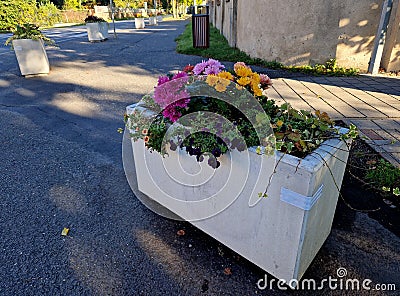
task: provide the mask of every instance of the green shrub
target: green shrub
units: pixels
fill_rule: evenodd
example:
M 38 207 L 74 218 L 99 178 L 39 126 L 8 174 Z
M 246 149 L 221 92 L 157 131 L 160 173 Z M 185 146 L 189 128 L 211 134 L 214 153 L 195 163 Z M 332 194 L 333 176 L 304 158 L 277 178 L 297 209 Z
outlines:
M 36 20 L 36 24 L 41 27 L 46 26 L 48 27 L 60 22 L 61 22 L 61 13 L 54 4 L 48 0 L 40 3 L 38 9 L 37 7 Z
M 65 0 L 64 3 L 63 9 L 67 10 L 70 9 L 76 10 L 76 9 L 80 8 L 79 1 L 77 0 Z
M 14 28 L 19 24 L 31 22 L 34 19 L 36 10 L 36 0 L 0 0 L 0 30 L 10 30 Z

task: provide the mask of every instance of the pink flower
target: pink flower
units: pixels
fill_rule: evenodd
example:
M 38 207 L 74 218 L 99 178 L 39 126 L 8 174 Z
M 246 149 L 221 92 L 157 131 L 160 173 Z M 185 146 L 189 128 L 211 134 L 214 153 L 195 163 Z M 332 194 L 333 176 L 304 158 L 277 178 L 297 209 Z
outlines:
M 201 63 L 199 63 L 194 66 L 193 71 L 194 75 L 201 75 L 201 74 L 204 70 L 207 65 L 208 64 L 204 61 Z
M 169 81 L 170 80 L 168 76 L 159 76 L 158 83 L 157 85 L 159 86 Z
M 185 72 L 179 72 L 173 76 L 172 79 L 172 80 L 181 78 L 188 77 L 188 74 Z
M 164 109 L 162 113 L 164 117 L 168 118 L 173 122 L 179 119 L 182 114 L 176 108 L 186 108 L 190 100 L 190 95 L 184 87 L 187 82 L 189 77 L 186 73 L 182 72 L 176 74 L 173 79 L 163 83 L 157 86 L 154 91 L 154 100 L 160 107 Z M 161 82 L 165 81 L 163 79 Z
M 269 77 L 269 76 L 265 74 L 261 74 L 259 75 L 260 77 L 260 83 L 263 88 L 267 88 L 272 85 L 272 81 Z
M 209 61 L 203 61 L 203 62 L 196 65 L 195 66 L 193 69 L 193 71 L 194 75 L 198 76 L 199 75 L 206 75 L 215 74 L 215 75 L 221 72 L 225 67 L 226 66 L 222 65 L 219 61 L 212 59 L 207 60 Z
M 221 69 L 216 65 L 211 65 L 207 67 L 204 71 L 205 74 L 208 75 L 216 75 L 221 72 Z

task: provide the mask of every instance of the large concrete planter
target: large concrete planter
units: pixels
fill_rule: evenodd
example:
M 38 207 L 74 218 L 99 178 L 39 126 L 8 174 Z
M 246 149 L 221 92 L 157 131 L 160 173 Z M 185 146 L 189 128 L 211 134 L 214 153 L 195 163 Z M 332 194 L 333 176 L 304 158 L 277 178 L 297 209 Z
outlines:
M 149 23 L 150 27 L 152 25 L 157 25 L 157 17 L 153 16 L 151 17 L 149 17 Z
M 86 26 L 88 35 L 88 39 L 90 42 L 99 41 L 103 41 L 107 39 L 108 39 L 108 34 L 109 24 L 106 22 L 98 22 L 96 23 L 86 23 Z
M 314 152 L 303 159 L 277 152 L 274 157 L 259 156 L 253 148 L 243 152 L 233 151 L 221 157 L 221 166 L 215 171 L 208 166 L 205 161 L 199 165 L 195 158 L 180 150 L 172 151 L 167 148 L 168 156 L 162 157 L 159 153 L 146 149 L 143 140 L 132 141 L 132 147 L 138 190 L 179 216 L 186 220 L 277 278 L 289 281 L 301 278 L 330 233 L 338 197 L 338 189 L 341 185 L 348 156 L 348 150 L 345 143 L 337 139 L 330 139 Z M 177 182 L 181 168 L 188 172 L 184 184 Z M 215 196 L 197 204 L 194 195 L 197 191 L 201 197 Z M 258 198 L 258 192 L 263 192 L 268 186 L 268 198 Z M 135 104 L 126 108 L 129 115 L 135 108 Z M 276 170 L 271 177 L 271 169 L 277 161 Z M 211 170 L 214 175 L 212 179 L 206 179 Z M 225 205 L 227 198 L 236 197 Z M 226 185 L 220 190 L 222 184 Z
M 19 66 L 22 75 L 48 74 L 50 69 L 49 64 L 48 58 L 42 40 L 21 39 L 17 39 L 12 41 L 13 46 Z
M 143 18 L 135 18 L 135 28 L 137 29 L 141 29 L 145 28 L 145 19 Z

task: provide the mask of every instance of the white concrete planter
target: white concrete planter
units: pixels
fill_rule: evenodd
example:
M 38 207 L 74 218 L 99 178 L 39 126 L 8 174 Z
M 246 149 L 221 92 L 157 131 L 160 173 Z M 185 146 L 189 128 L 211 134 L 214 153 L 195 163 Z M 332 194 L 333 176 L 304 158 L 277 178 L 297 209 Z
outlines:
M 149 25 L 157 25 L 157 18 L 155 17 L 149 17 Z
M 48 58 L 42 40 L 21 39 L 17 39 L 12 41 L 13 46 L 19 66 L 22 75 L 48 74 L 50 69 L 49 64 Z
M 109 24 L 106 22 L 98 22 L 96 23 L 86 23 L 86 25 L 88 36 L 88 40 L 92 42 L 95 41 L 103 41 L 107 39 L 108 39 L 108 34 Z
M 135 18 L 135 28 L 137 29 L 141 29 L 145 28 L 145 19 L 143 18 Z
M 267 191 L 268 198 L 258 198 L 258 192 L 264 192 L 269 180 L 270 173 L 275 161 L 273 157 L 259 156 L 253 148 L 243 152 L 233 151 L 221 157 L 221 166 L 215 171 L 208 166 L 206 161 L 200 163 L 201 170 L 199 174 L 199 165 L 195 158 L 180 150 L 174 151 L 168 150 L 168 156 L 163 158 L 159 153 L 147 150 L 142 140 L 132 141 L 137 183 L 139 191 L 194 225 L 277 278 L 289 281 L 293 279 L 299 280 L 306 270 L 330 233 L 338 197 L 338 192 L 335 182 L 340 189 L 348 156 L 347 144 L 337 139 L 330 139 L 314 152 L 303 159 L 276 152 L 276 159 L 280 159 Z M 220 203 L 226 203 L 229 196 L 238 196 L 226 208 L 214 215 L 207 215 L 222 207 Z M 192 174 L 182 183 L 178 182 L 180 166 Z M 196 193 L 203 198 L 213 195 L 217 198 L 196 204 Z M 212 178 L 202 183 L 211 170 L 215 174 Z M 129 115 L 136 105 L 126 108 Z M 222 190 L 220 184 L 227 184 Z M 248 167 L 247 156 L 251 160 Z M 172 198 L 166 197 L 165 192 Z M 204 217 L 198 219 L 192 217 Z

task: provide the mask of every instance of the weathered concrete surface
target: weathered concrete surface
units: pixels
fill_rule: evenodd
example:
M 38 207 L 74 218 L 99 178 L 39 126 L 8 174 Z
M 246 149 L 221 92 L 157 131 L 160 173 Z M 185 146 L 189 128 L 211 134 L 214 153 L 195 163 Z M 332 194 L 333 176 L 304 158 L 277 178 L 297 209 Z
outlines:
M 238 0 L 237 15 L 237 33 L 232 30 L 234 21 L 233 17 L 234 1 L 227 2 L 222 1 L 220 6 L 211 6 L 212 19 L 218 29 L 222 30 L 226 38 L 232 43 L 236 33 L 237 41 L 237 47 L 252 56 L 270 61 L 275 60 L 287 65 L 300 65 L 320 63 L 325 63 L 328 59 L 336 58 L 339 65 L 358 68 L 362 71 L 367 71 L 373 44 L 380 18 L 383 0 L 379 1 L 369 0 L 342 0 L 336 1 L 306 0 L 302 1 L 292 0 L 285 1 L 275 0 Z M 390 70 L 400 69 L 398 61 L 400 41 L 397 36 L 399 29 L 395 10 L 391 17 L 391 25 L 394 32 L 386 49 L 386 55 L 394 47 L 391 59 L 387 66 Z

